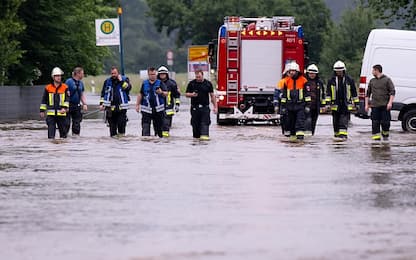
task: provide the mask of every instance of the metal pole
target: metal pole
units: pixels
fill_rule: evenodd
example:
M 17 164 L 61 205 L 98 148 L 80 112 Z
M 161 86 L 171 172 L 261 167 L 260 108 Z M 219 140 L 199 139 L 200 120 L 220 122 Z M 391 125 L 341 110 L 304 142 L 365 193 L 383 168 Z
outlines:
M 122 15 L 123 11 L 121 5 L 121 3 L 117 11 L 119 19 L 120 33 L 120 43 L 119 48 L 120 56 L 120 60 L 121 74 L 124 75 L 125 75 L 124 69 L 123 50 L 123 22 Z

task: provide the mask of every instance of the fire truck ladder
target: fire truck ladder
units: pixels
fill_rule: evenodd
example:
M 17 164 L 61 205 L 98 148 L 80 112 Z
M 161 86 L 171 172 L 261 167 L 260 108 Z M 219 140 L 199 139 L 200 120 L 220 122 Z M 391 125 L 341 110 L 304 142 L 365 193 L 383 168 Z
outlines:
M 227 34 L 227 104 L 238 104 L 239 86 L 239 67 L 240 45 L 240 33 L 239 29 L 234 31 L 228 31 Z

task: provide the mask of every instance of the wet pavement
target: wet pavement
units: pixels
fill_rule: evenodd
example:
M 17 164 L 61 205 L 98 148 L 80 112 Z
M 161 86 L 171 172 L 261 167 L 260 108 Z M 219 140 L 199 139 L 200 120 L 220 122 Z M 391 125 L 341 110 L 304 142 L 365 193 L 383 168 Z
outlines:
M 307 138 L 303 144 L 287 142 L 277 126 L 217 126 L 212 114 L 211 142 L 193 141 L 188 108 L 184 103 L 175 119 L 170 139 L 140 138 L 140 117 L 132 108 L 128 114 L 127 137 L 110 139 L 108 130 L 99 113 L 97 119 L 87 119 L 82 122 L 81 136 L 52 142 L 48 140 L 46 126 L 42 121 L 28 121 L 12 124 L 0 124 L 0 239 L 1 259 L 121 259 L 125 260 L 190 259 L 416 259 L 416 172 L 415 168 L 416 136 L 402 132 L 399 122 L 393 122 L 391 140 L 387 142 L 371 142 L 371 121 L 353 118 L 349 140 L 345 142 L 333 142 L 332 135 L 331 117 L 325 114 L 319 118 L 316 136 Z

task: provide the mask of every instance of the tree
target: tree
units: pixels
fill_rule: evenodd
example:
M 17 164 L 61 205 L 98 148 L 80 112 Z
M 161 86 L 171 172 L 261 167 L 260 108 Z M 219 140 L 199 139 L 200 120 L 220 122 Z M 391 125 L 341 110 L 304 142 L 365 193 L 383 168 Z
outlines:
M 206 44 L 213 39 L 217 38 L 218 30 L 222 23 L 225 16 L 241 16 L 248 17 L 277 16 L 290 15 L 295 17 L 298 23 L 304 25 L 306 38 L 311 42 L 311 50 L 310 54 L 312 59 L 319 60 L 319 55 L 322 44 L 322 37 L 329 28 L 330 14 L 324 2 L 320 0 L 262 0 L 258 1 L 244 0 L 211 1 L 199 0 L 190 1 L 188 0 L 177 1 L 171 0 L 153 0 L 147 1 L 150 8 L 149 14 L 154 17 L 156 26 L 160 32 L 165 28 L 168 34 L 177 31 L 178 34 L 177 43 L 180 46 L 189 40 L 194 44 Z
M 384 21 L 387 25 L 397 20 L 401 20 L 405 22 L 404 28 L 414 28 L 416 25 L 416 8 L 415 4 L 413 0 L 404 0 L 400 1 L 394 0 L 385 0 L 381 1 L 377 0 L 368 0 L 368 6 L 373 8 L 379 18 Z
M 342 60 L 346 65 L 349 74 L 355 79 L 359 79 L 362 58 L 368 35 L 371 30 L 375 28 L 375 21 L 369 9 L 360 6 L 353 10 L 346 10 L 342 16 L 340 25 L 334 25 L 324 39 L 324 46 L 321 55 L 321 61 L 319 65 L 320 70 L 325 77 L 329 77 L 332 73 L 332 67 L 336 60 Z
M 18 18 L 17 13 L 18 9 L 22 2 L 21 0 L 11 0 L 7 1 L 2 1 L 0 4 L 0 10 L 3 10 L 0 14 L 0 81 L 0 86 L 2 86 L 9 76 L 6 73 L 11 65 L 18 63 L 24 52 L 20 47 L 20 43 L 17 39 L 17 36 L 24 30 L 24 26 L 21 20 Z
M 22 44 L 22 49 L 26 51 L 23 55 L 20 63 L 13 66 L 9 69 L 10 79 L 10 83 L 23 84 L 41 84 L 50 81 L 50 72 L 54 66 L 58 66 L 64 70 L 68 77 L 74 66 L 82 65 L 88 74 L 94 74 L 102 72 L 102 58 L 110 54 L 107 47 L 95 47 L 95 27 L 94 23 L 96 18 L 102 18 L 109 15 L 116 16 L 116 1 L 98 0 L 84 0 L 62 1 L 58 2 L 50 0 L 26 0 L 21 6 L 18 13 L 20 17 L 26 25 L 26 29 L 19 38 Z

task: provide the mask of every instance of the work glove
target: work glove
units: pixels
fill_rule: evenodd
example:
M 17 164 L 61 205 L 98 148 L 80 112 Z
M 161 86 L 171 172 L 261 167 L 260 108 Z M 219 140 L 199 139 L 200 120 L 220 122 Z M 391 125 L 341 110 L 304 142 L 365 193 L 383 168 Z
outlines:
M 325 107 L 325 111 L 328 113 L 329 112 L 331 112 L 331 108 L 330 105 L 326 105 Z
M 305 113 L 308 113 L 306 114 L 310 113 L 310 107 L 306 106 L 305 109 Z
M 280 114 L 285 115 L 287 112 L 287 110 L 285 106 L 282 106 L 280 109 Z
M 178 113 L 179 111 L 179 104 L 176 104 L 174 108 L 175 112 Z
M 273 107 L 275 108 L 274 109 L 275 113 L 279 113 L 279 106 L 277 105 Z

